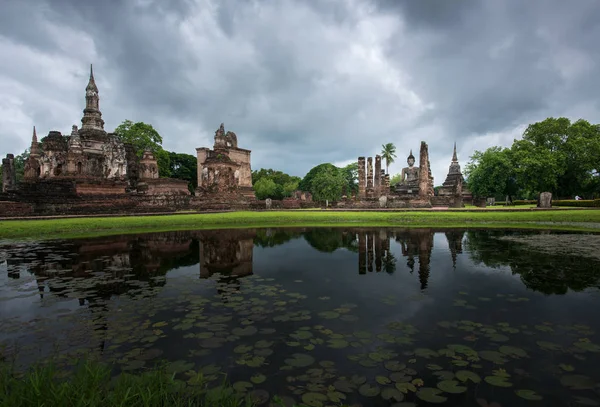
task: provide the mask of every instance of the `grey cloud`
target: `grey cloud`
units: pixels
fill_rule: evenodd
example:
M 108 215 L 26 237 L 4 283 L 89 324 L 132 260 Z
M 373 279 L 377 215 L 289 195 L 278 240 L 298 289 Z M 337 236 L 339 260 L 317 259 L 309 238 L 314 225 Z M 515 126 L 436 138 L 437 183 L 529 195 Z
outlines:
M 10 109 L 22 109 L 21 121 L 0 123 L 2 153 L 23 151 L 30 139 L 30 118 L 44 133 L 55 128 L 64 131 L 80 118 L 88 65 L 93 61 L 101 97 L 101 106 L 109 131 L 125 119 L 150 122 L 163 134 L 165 148 L 193 154 L 196 147 L 212 144 L 212 136 L 220 123 L 238 134 L 241 147 L 253 149 L 253 168 L 276 168 L 300 176 L 319 163 L 351 161 L 360 155 L 375 155 L 384 143 L 395 142 L 399 156 L 389 170 L 394 173 L 404 166 L 409 148 L 418 151 L 420 140 L 428 141 L 436 185 L 445 180 L 453 142 L 457 141 L 463 167 L 473 149 L 483 149 L 493 142 L 511 143 L 515 127 L 550 116 L 600 112 L 597 97 L 600 85 L 595 39 L 600 37 L 600 9 L 594 1 L 581 0 L 576 7 L 557 0 L 524 2 L 349 0 L 339 1 L 183 0 L 165 2 L 156 0 L 85 0 L 8 0 L 0 15 L 0 39 L 40 52 L 47 67 L 54 59 L 62 76 L 52 80 L 29 66 L 24 56 L 0 65 L 0 90 L 14 91 L 15 87 L 2 84 L 17 83 L 25 89 L 8 102 Z M 65 39 L 48 37 L 46 24 L 70 29 L 92 39 L 89 50 L 74 49 Z

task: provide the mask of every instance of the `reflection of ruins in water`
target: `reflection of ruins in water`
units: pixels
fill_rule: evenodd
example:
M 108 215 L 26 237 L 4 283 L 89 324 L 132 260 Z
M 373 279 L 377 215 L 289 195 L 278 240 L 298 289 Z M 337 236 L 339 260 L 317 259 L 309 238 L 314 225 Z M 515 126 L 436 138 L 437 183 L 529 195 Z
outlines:
M 396 269 L 397 260 L 390 249 L 390 242 L 392 238 L 400 244 L 402 256 L 406 258 L 406 264 L 412 275 L 416 263 L 415 259 L 418 259 L 418 272 L 422 290 L 427 288 L 430 271 L 430 265 L 434 236 L 436 231 L 432 229 L 406 229 L 402 230 L 384 229 L 371 230 L 365 229 L 355 229 L 358 242 L 358 267 L 359 275 L 374 271 L 378 272 L 385 271 L 392 274 Z M 454 269 L 456 265 L 457 254 L 462 253 L 462 243 L 465 231 L 445 230 Z

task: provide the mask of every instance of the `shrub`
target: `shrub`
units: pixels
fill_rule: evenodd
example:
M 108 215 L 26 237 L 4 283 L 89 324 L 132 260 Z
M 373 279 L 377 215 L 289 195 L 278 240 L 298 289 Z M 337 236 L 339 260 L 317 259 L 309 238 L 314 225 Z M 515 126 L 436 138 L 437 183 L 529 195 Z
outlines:
M 552 200 L 552 206 L 558 206 L 579 207 L 596 207 L 600 208 L 600 199 L 593 200 Z

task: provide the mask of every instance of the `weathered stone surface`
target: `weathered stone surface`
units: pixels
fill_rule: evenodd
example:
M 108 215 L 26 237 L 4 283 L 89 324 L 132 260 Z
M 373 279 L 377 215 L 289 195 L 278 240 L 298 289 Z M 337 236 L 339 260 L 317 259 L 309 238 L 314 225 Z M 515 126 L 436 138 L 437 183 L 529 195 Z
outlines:
M 151 179 L 159 179 L 159 172 L 157 160 L 151 151 L 146 150 L 143 155 L 142 159 L 140 161 L 139 166 L 139 170 L 140 174 L 139 175 L 140 179 L 144 180 Z
M 366 185 L 365 162 L 365 157 L 358 157 L 358 195 L 359 199 L 364 199 L 366 196 Z
M 421 198 L 425 198 L 433 196 L 432 190 L 433 188 L 432 176 L 430 174 L 428 147 L 426 143 L 422 140 L 420 149 L 419 188 L 419 195 Z
M 382 183 L 381 185 L 382 176 L 381 161 L 381 156 L 376 154 L 375 158 L 375 162 L 374 183 L 373 181 L 374 187 L 374 191 L 375 197 L 376 197 L 380 196 Z
M 379 207 L 381 208 L 385 208 L 387 205 L 387 197 L 386 195 L 382 195 L 379 199 Z
M 271 198 L 267 198 L 265 201 L 266 209 L 271 209 L 272 205 L 272 201 Z
M 551 208 L 552 206 L 552 193 L 550 192 L 543 192 L 539 194 L 538 205 L 539 208 Z
M 196 149 L 198 166 L 198 187 L 196 191 L 196 196 L 208 198 L 212 195 L 227 192 L 238 192 L 238 196 L 248 199 L 255 199 L 252 183 L 251 164 L 251 151 L 239 148 L 237 137 L 233 132 L 225 132 L 223 122 L 215 134 L 213 150 L 204 147 Z
M 6 158 L 2 159 L 2 175 L 3 181 L 2 188 L 2 192 L 10 191 L 15 189 L 16 185 L 16 175 L 14 163 L 14 154 L 7 154 Z
M 373 187 L 373 158 L 368 156 L 367 161 L 367 181 L 366 188 L 368 189 L 372 189 Z

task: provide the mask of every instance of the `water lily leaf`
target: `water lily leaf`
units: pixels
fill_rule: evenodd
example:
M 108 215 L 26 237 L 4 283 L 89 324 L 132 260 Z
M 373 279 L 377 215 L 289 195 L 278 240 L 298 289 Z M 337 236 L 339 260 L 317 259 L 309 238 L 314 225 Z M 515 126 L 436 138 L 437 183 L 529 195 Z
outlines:
M 257 374 L 252 375 L 250 379 L 251 382 L 255 384 L 260 384 L 264 382 L 266 380 L 266 376 L 259 373 L 255 373 Z
M 333 311 L 325 311 L 318 314 L 321 317 L 325 319 L 334 319 L 339 317 L 341 315 L 337 312 Z
M 429 364 L 428 363 L 427 368 L 434 371 L 439 371 L 444 369 L 440 366 L 436 364 Z
M 527 352 L 522 349 L 516 347 L 503 345 L 499 349 L 500 352 L 506 355 L 518 357 L 528 357 Z
M 196 338 L 201 339 L 207 339 L 212 337 L 215 336 L 215 333 L 210 331 L 206 331 L 208 332 L 203 332 L 196 334 L 195 335 Z
M 586 351 L 597 353 L 600 352 L 600 346 L 591 342 L 585 341 L 579 341 L 574 343 L 574 347 L 575 346 Z
M 348 341 L 347 341 L 343 339 L 332 339 L 328 341 L 328 347 L 336 349 L 340 349 L 345 348 L 349 345 Z
M 600 403 L 596 401 L 585 397 L 577 396 L 575 397 L 577 404 L 587 406 L 600 406 Z
M 313 337 L 313 335 L 311 332 L 304 330 L 300 330 L 290 335 L 292 337 L 299 340 L 308 339 Z
M 398 390 L 392 387 L 387 387 L 381 390 L 381 397 L 385 400 L 393 400 L 397 402 L 400 402 L 404 400 L 404 394 Z
M 594 389 L 594 383 L 592 379 L 586 376 L 582 375 L 563 375 L 560 380 L 562 385 L 570 388 L 574 390 L 579 390 Z
M 401 371 L 402 370 L 406 368 L 406 364 L 402 363 L 398 361 L 392 361 L 394 360 L 390 361 L 385 361 L 384 363 L 384 367 L 388 370 L 395 372 Z
M 537 345 L 541 347 L 542 349 L 547 350 L 554 351 L 559 350 L 562 348 L 561 345 L 552 342 L 544 341 L 536 341 Z
M 467 388 L 468 387 L 460 386 L 458 381 L 452 380 L 445 380 L 438 383 L 437 382 L 437 387 L 441 390 L 445 392 L 450 393 L 457 394 L 465 392 Z
M 380 387 L 376 385 L 372 385 L 368 383 L 365 383 L 360 386 L 358 390 L 360 394 L 366 397 L 373 397 L 377 396 L 380 392 Z
M 233 389 L 241 393 L 245 393 L 246 392 L 253 387 L 253 384 L 249 382 L 244 381 L 240 381 L 233 384 Z
M 273 342 L 264 340 L 259 340 L 254 346 L 257 348 L 261 349 L 262 348 L 268 348 L 272 346 L 273 344 Z
M 306 367 L 314 363 L 316 359 L 310 355 L 296 353 L 292 355 L 292 358 L 285 359 L 285 363 L 288 365 L 295 367 Z
M 419 389 L 419 390 L 416 394 L 417 397 L 422 400 L 431 403 L 442 403 L 448 400 L 445 396 L 440 396 L 441 390 L 434 388 L 430 388 L 424 387 Z
M 572 365 L 564 364 L 559 364 L 559 367 L 565 371 L 570 372 L 574 371 L 575 369 Z
M 375 361 L 371 359 L 363 359 L 358 362 L 361 366 L 366 367 L 373 367 L 377 366 L 378 363 Z
M 325 404 L 324 403 L 328 401 L 328 397 L 325 394 L 313 392 L 309 392 L 302 395 L 302 402 L 308 406 L 313 407 L 321 407 Z
M 435 371 L 433 374 L 441 380 L 450 380 L 454 379 L 455 375 L 453 372 L 449 371 L 445 371 L 441 370 L 443 371 Z
M 538 401 L 543 399 L 542 396 L 541 396 L 534 391 L 532 390 L 523 389 L 519 390 L 516 390 L 515 393 L 520 397 L 527 400 L 534 401 Z
M 469 365 L 469 362 L 464 360 L 453 360 L 452 363 L 453 365 L 461 367 L 465 367 Z
M 200 342 L 200 346 L 204 348 L 216 348 L 220 347 L 226 342 L 226 338 L 213 337 L 212 338 L 206 339 Z
M 131 361 L 126 365 L 121 368 L 126 371 L 129 370 L 134 370 L 142 368 L 145 364 L 145 361 L 143 360 L 133 360 L 135 361 Z
M 477 354 L 475 350 L 468 346 L 459 344 L 452 344 L 447 346 L 447 348 L 457 353 L 466 355 L 470 355 Z
M 357 385 L 360 385 L 366 382 L 367 379 L 366 376 L 354 375 L 350 378 L 351 382 Z
M 251 367 L 259 367 L 263 365 L 265 361 L 265 358 L 260 356 L 255 356 L 250 359 L 245 361 L 246 366 Z
M 235 328 L 230 332 L 234 335 L 239 336 L 248 336 L 256 334 L 259 330 L 255 327 L 253 326 L 247 326 L 244 328 Z
M 370 332 L 366 331 L 358 331 L 353 333 L 353 336 L 360 339 L 366 339 L 371 338 L 372 334 Z
M 257 389 L 255 390 L 254 390 L 248 394 L 248 398 L 256 405 L 260 405 L 265 403 L 270 399 L 269 394 L 266 390 L 262 389 Z
M 461 370 L 456 372 L 456 376 L 461 382 L 465 382 L 469 380 L 473 382 L 473 383 L 477 383 L 481 382 L 481 378 L 480 377 L 477 373 L 470 371 L 465 370 Z
M 508 382 L 506 377 L 499 376 L 493 375 L 495 376 L 487 376 L 483 379 L 489 384 L 499 387 L 511 387 L 512 383 Z
M 487 350 L 482 351 L 478 352 L 479 357 L 482 359 L 492 362 L 496 364 L 503 364 L 506 362 L 505 355 L 499 352 L 495 351 Z
M 416 392 L 417 390 L 415 386 L 411 383 L 407 382 L 397 382 L 395 385 L 396 388 L 403 393 L 408 393 L 408 391 Z
M 327 394 L 328 399 L 333 402 L 338 403 L 346 399 L 346 395 L 340 392 L 336 391 L 328 391 Z
M 346 380 L 337 380 L 333 385 L 336 389 L 342 392 L 349 393 L 353 392 L 355 388 L 354 384 Z
M 391 381 L 388 377 L 384 376 L 376 376 L 376 382 L 382 385 L 386 385 L 391 383 Z
M 419 348 L 414 351 L 414 352 L 416 356 L 418 356 L 423 357 L 428 359 L 432 357 L 437 357 L 438 355 L 438 353 L 437 352 L 430 349 L 423 348 Z
M 167 371 L 170 373 L 180 373 L 191 369 L 194 367 L 194 363 L 190 362 L 187 362 L 183 360 L 181 360 L 174 362 L 170 363 L 167 367 Z

